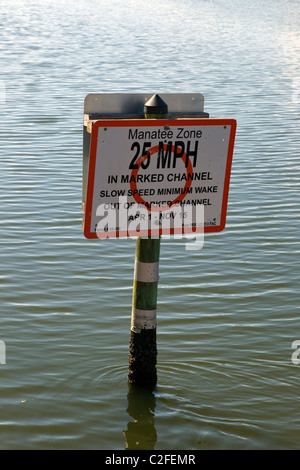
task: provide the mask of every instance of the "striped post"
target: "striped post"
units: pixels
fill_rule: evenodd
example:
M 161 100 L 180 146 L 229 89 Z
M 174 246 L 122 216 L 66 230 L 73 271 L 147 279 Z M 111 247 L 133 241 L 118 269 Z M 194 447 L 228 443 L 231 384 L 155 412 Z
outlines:
M 129 383 L 135 385 L 143 387 L 155 387 L 157 380 L 157 374 L 156 367 L 157 359 L 156 326 L 157 292 L 158 287 L 159 273 L 160 237 L 153 238 L 149 237 L 138 237 L 136 245 L 136 250 L 134 276 L 130 342 L 129 353 L 129 368 L 128 379 Z M 154 95 L 145 105 L 145 118 L 168 118 L 168 109 L 166 104 L 158 95 Z
M 143 239 L 139 237 L 137 240 L 133 290 L 130 346 L 129 353 L 129 371 L 128 378 L 130 383 L 141 386 L 155 386 L 157 381 L 156 364 L 157 357 L 156 334 L 156 317 L 159 262 L 160 244 L 160 238 L 156 239 L 147 238 Z

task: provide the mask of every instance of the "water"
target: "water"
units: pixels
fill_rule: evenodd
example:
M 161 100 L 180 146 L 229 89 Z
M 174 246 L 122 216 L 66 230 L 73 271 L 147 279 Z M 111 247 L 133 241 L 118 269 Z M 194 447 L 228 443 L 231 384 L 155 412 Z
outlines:
M 300 85 L 299 81 L 300 13 L 298 0 L 195 0 L 137 1 L 133 0 L 71 1 L 2 0 L 0 8 L 1 206 L 1 338 L 6 348 L 6 364 L 0 364 L 0 449 L 186 449 L 298 449 L 300 445 L 299 381 L 300 365 L 292 361 L 292 343 L 299 338 L 299 177 L 300 173 L 299 128 Z M 128 389 L 127 376 L 135 240 L 85 240 L 81 227 L 82 129 L 84 97 L 91 92 L 203 92 L 210 117 L 234 117 L 238 123 L 225 232 L 206 236 L 203 250 L 186 251 L 185 240 L 163 240 L 161 248 L 158 320 L 158 387 L 153 393 Z

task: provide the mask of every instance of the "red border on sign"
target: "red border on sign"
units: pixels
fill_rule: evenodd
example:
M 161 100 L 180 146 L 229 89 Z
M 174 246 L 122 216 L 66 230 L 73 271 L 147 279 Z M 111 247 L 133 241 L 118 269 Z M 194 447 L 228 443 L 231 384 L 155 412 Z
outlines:
M 219 125 L 230 126 L 230 133 L 225 173 L 222 204 L 220 222 L 218 226 L 191 227 L 190 229 L 185 229 L 186 234 L 190 233 L 194 235 L 198 231 L 204 233 L 219 232 L 225 229 L 228 200 L 230 179 L 235 137 L 236 131 L 236 120 L 228 118 L 220 119 L 209 118 L 205 119 L 200 118 L 194 119 L 184 118 L 182 119 L 134 119 L 130 120 L 126 119 L 102 120 L 98 120 L 93 124 L 91 138 L 87 186 L 84 225 L 84 236 L 89 239 L 94 239 L 99 238 L 96 232 L 91 230 L 91 225 L 92 211 L 94 192 L 94 186 L 98 139 L 98 131 L 100 127 L 127 127 L 131 126 L 140 127 L 158 127 L 167 125 L 171 127 L 176 126 L 181 123 L 187 126 L 215 126 Z M 127 237 L 128 233 L 121 233 L 117 232 L 116 234 L 109 232 L 105 234 L 108 239 L 110 235 L 113 237 Z M 158 235 L 182 233 L 181 229 L 169 231 L 166 234 L 161 228 Z M 180 197 L 184 198 L 186 194 L 181 194 L 173 203 L 177 202 Z M 147 230 L 146 233 L 139 233 L 140 237 L 149 235 Z M 141 162 L 139 157 L 139 167 Z M 190 172 L 189 167 L 186 172 Z M 161 211 L 161 207 L 156 209 Z M 192 181 L 190 178 L 190 185 Z M 134 171 L 138 172 L 138 169 Z

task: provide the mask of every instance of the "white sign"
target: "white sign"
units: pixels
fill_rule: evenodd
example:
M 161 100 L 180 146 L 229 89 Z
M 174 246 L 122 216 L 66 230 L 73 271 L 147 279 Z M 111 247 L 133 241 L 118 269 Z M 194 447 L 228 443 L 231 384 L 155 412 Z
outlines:
M 87 238 L 116 238 L 120 237 L 205 232 L 217 232 L 223 230 L 225 226 L 231 166 L 236 128 L 236 121 L 232 119 L 170 119 L 166 120 L 146 119 L 119 120 L 99 120 L 93 124 L 91 140 L 84 226 L 84 233 Z

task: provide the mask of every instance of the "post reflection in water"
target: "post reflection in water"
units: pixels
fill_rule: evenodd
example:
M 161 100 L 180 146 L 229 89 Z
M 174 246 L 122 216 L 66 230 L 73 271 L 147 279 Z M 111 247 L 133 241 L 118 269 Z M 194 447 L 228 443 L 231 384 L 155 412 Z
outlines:
M 145 389 L 130 385 L 129 386 L 129 391 L 127 396 L 128 402 L 128 406 L 127 411 L 129 415 L 133 420 L 128 422 L 127 430 L 123 432 L 126 439 L 126 450 L 153 450 L 157 441 L 157 437 L 154 420 L 155 414 L 154 414 L 156 402 L 156 398 L 152 389 Z

